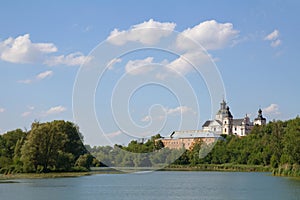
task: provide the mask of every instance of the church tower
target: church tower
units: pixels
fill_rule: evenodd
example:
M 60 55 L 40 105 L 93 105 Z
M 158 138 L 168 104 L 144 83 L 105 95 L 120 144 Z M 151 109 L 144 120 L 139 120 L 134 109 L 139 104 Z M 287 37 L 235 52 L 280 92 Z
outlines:
M 230 111 L 230 109 L 228 105 L 226 108 L 225 114 L 223 115 L 223 119 L 222 123 L 223 125 L 222 130 L 223 128 L 222 133 L 225 134 L 232 134 L 232 125 L 233 117 Z
M 257 118 L 254 119 L 254 125 L 265 125 L 266 123 L 266 118 L 264 118 L 262 114 L 262 110 L 260 109 L 258 110 L 258 114 Z
M 217 114 L 216 115 L 215 119 L 221 122 L 222 124 L 223 120 L 224 116 L 225 116 L 227 111 L 226 108 L 226 103 L 224 99 L 220 104 L 220 108 Z

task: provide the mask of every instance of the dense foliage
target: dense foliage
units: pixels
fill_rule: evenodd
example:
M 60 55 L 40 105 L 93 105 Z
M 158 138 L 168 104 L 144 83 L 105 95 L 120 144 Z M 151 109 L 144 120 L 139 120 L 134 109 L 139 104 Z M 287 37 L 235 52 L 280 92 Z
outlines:
M 82 142 L 82 137 L 77 128 L 73 123 L 60 120 L 44 123 L 34 122 L 31 127 L 30 131 L 26 132 L 19 129 L 12 131 L 10 131 L 0 136 L 0 169 L 2 173 L 23 172 L 39 172 L 62 171 L 69 171 L 84 170 L 88 169 L 92 162 L 91 158 L 88 154 Z
M 179 150 L 172 150 L 167 148 L 163 148 L 163 143 L 156 140 L 162 137 L 159 134 L 152 137 L 145 142 L 139 142 L 135 140 L 131 141 L 127 146 L 115 145 L 114 147 L 108 146 L 91 147 L 87 146 L 87 148 L 91 154 L 103 164 L 107 166 L 114 167 L 156 167 L 160 168 L 170 164 L 176 160 L 183 152 L 183 149 Z
M 264 126 L 255 126 L 247 137 L 239 137 L 232 135 L 228 136 L 224 136 L 225 140 L 219 140 L 212 149 L 212 150 L 208 155 L 201 159 L 199 148 L 197 143 L 192 150 L 186 152 L 189 158 L 193 158 L 188 160 L 185 157 L 178 160 L 185 160 L 185 164 L 189 164 L 193 165 L 200 164 L 221 164 L 230 163 L 234 164 L 255 165 L 270 166 L 275 174 L 284 175 L 300 176 L 300 119 L 298 116 L 297 118 L 283 122 L 281 121 L 271 122 Z
M 171 150 L 166 148 L 160 149 L 164 146 L 155 139 L 160 138 L 159 134 L 153 137 L 145 143 L 135 141 L 131 141 L 128 146 L 115 145 L 114 147 L 98 147 L 90 148 L 90 151 L 103 163 L 109 166 L 140 167 L 147 166 L 164 166 L 171 163 L 177 166 L 182 165 L 194 166 L 201 165 L 214 165 L 229 164 L 232 166 L 239 166 L 243 165 L 252 166 L 267 166 L 272 169 L 275 174 L 286 175 L 300 176 L 300 117 L 283 122 L 284 121 L 274 121 L 262 126 L 255 126 L 247 137 L 240 137 L 233 135 L 223 135 L 223 139 L 218 141 L 213 145 L 208 145 L 200 141 L 196 142 L 191 150 Z M 154 154 L 145 152 L 155 152 Z
M 86 170 L 93 166 L 140 167 L 164 167 L 170 164 L 179 165 L 181 166 L 186 165 L 190 166 L 207 165 L 215 166 L 224 164 L 228 165 L 267 166 L 273 169 L 273 173 L 280 175 L 300 176 L 300 118 L 284 121 L 274 121 L 262 126 L 255 126 L 249 135 L 244 137 L 239 137 L 232 135 L 224 135 L 222 140 L 218 140 L 214 145 L 207 145 L 200 140 L 195 142 L 191 150 L 163 148 L 163 144 L 159 139 L 161 135 L 155 135 L 145 142 L 132 141 L 126 146 L 116 145 L 113 147 L 109 146 L 93 147 L 88 146 L 84 147 L 82 141 L 82 137 L 77 128 L 73 123 L 60 120 L 44 123 L 34 122 L 28 132 L 19 129 L 0 135 L 0 172 L 4 173 L 19 172 L 38 172 L 61 171 L 71 171 Z

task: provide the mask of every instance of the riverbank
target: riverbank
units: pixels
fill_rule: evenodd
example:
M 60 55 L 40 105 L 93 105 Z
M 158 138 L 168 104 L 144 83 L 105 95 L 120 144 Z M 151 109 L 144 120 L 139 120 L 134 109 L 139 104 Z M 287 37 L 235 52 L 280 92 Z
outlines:
M 300 178 L 300 165 L 295 164 L 293 165 L 286 164 L 281 166 L 279 166 L 276 170 L 275 168 L 272 172 L 273 175 L 278 176 L 292 177 L 296 177 Z
M 0 180 L 4 180 L 19 179 L 31 179 L 48 178 L 62 178 L 75 177 L 91 175 L 91 172 L 62 172 L 60 173 L 56 172 L 53 172 L 49 173 L 23 173 L 5 174 L 0 174 Z
M 170 165 L 167 167 L 160 170 L 163 171 L 217 171 L 236 172 L 272 172 L 272 170 L 271 168 L 267 166 L 257 165 L 247 165 L 229 164 L 200 164 L 192 166 L 190 165 Z
M 49 178 L 69 178 L 74 177 L 87 176 L 95 174 L 113 174 L 124 173 L 111 168 L 107 168 L 102 167 L 104 168 L 98 168 L 95 170 L 93 170 L 85 172 L 60 172 L 40 173 L 20 173 L 4 174 L 0 174 L 0 180 L 20 179 L 30 179 Z
M 92 168 L 92 170 L 87 172 L 62 172 L 40 173 L 23 173 L 9 174 L 3 175 L 5 174 L 0 174 L 0 181 L 10 180 L 17 179 L 27 179 L 50 178 L 63 178 L 74 177 L 87 176 L 95 174 L 117 174 L 130 173 L 138 171 L 208 171 L 231 172 L 271 172 L 274 176 L 295 177 L 300 177 L 300 171 L 293 168 L 291 169 L 286 166 L 274 170 L 273 171 L 271 167 L 259 165 L 249 165 L 227 164 L 200 164 L 192 166 L 190 165 L 176 165 L 172 164 L 164 168 L 159 169 L 155 168 L 128 168 L 124 169 L 124 168 L 117 170 L 113 168 L 106 167 L 102 167 Z

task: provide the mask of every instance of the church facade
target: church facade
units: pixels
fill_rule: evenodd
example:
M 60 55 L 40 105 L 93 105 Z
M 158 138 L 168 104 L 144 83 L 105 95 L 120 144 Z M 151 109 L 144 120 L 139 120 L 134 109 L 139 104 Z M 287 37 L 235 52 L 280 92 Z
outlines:
M 188 149 L 192 148 L 193 144 L 197 141 L 201 140 L 207 144 L 212 143 L 221 138 L 221 134 L 232 135 L 236 135 L 242 137 L 248 135 L 253 127 L 253 126 L 258 125 L 266 125 L 266 118 L 263 117 L 261 108 L 258 111 L 258 115 L 252 123 L 250 119 L 247 115 L 243 118 L 234 119 L 229 107 L 224 100 L 220 103 L 220 108 L 215 117 L 215 119 L 211 120 L 207 120 L 202 126 L 202 130 L 191 130 L 175 131 L 167 138 L 162 138 L 158 139 L 163 143 L 165 147 L 172 149 L 178 149 L 183 148 Z
M 206 131 L 213 132 L 220 135 L 223 134 L 228 134 L 226 135 L 233 134 L 239 136 L 245 136 L 249 134 L 254 125 L 265 125 L 266 123 L 266 118 L 263 117 L 261 108 L 260 110 L 259 108 L 257 119 L 256 117 L 252 123 L 250 119 L 247 115 L 243 118 L 239 118 L 237 119 L 233 118 L 233 115 L 231 114 L 229 106 L 227 106 L 227 103 L 223 100 L 220 104 L 220 108 L 216 115 L 214 120 L 208 120 L 204 123 L 202 127 L 203 131 Z

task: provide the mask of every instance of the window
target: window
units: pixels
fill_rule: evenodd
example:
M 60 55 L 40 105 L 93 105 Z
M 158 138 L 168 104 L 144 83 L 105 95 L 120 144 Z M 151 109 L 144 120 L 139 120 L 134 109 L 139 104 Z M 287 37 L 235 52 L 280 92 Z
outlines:
M 237 130 L 236 126 L 235 128 L 235 132 Z
M 226 127 L 224 130 L 225 134 L 227 130 L 226 131 Z

